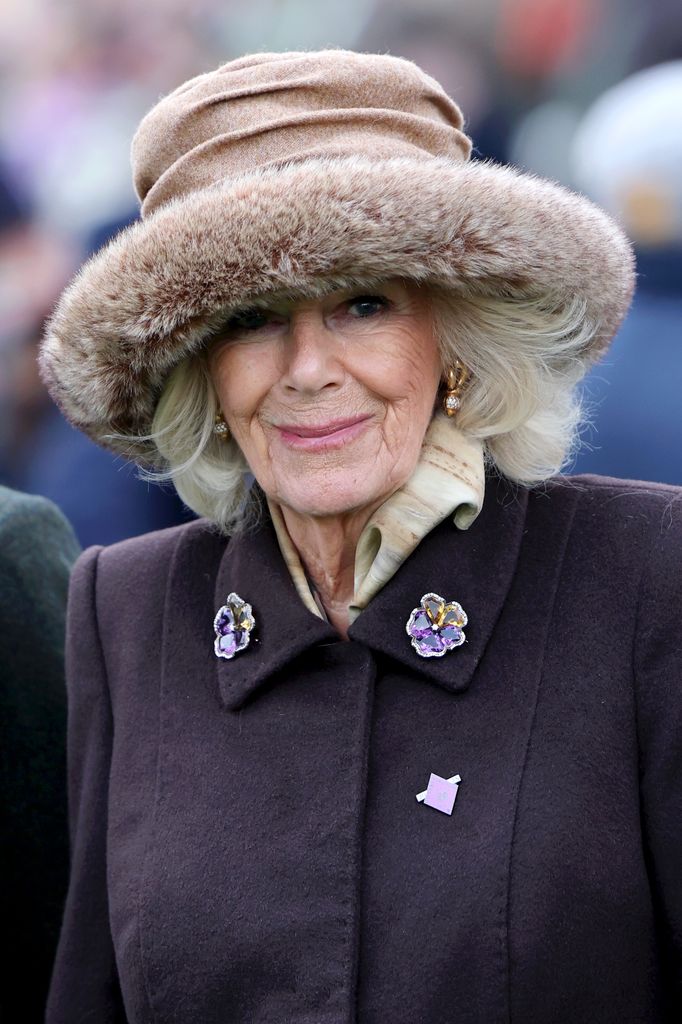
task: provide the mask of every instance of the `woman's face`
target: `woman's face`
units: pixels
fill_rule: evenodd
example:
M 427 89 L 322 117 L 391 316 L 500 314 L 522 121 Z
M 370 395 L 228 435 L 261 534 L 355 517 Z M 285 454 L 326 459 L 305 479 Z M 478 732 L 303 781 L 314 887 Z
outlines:
M 439 356 L 427 297 L 417 286 L 394 279 L 377 289 L 334 292 L 319 300 L 304 300 L 238 311 L 209 350 L 209 368 L 225 419 L 257 480 L 269 498 L 301 514 L 331 516 L 377 506 L 404 483 L 413 472 L 434 407 L 440 374 Z

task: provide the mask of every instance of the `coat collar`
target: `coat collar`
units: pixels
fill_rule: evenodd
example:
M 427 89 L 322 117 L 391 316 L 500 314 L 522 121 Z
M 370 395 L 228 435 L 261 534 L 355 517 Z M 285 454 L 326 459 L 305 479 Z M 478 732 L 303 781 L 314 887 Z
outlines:
M 484 507 L 476 522 L 465 532 L 458 531 L 447 518 L 428 535 L 350 627 L 349 637 L 398 663 L 412 675 L 435 683 L 455 694 L 467 689 L 498 619 L 514 575 L 525 521 L 527 490 L 513 490 L 505 481 L 488 479 Z M 232 591 L 252 604 L 257 625 L 248 648 L 230 660 L 215 658 L 220 694 L 226 708 L 237 711 L 252 695 L 310 647 L 341 642 L 333 626 L 309 612 L 299 597 L 282 556 L 272 524 L 268 519 L 257 529 L 232 538 L 225 550 L 217 573 L 214 613 Z M 407 618 L 425 593 L 432 591 L 461 604 L 468 615 L 467 643 L 439 658 L 422 659 L 413 648 L 405 629 Z

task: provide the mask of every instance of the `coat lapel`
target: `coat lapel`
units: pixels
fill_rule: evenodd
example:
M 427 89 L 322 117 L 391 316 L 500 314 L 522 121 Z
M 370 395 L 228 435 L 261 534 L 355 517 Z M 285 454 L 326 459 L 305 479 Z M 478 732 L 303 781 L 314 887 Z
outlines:
M 399 662 L 412 673 L 426 678 L 455 694 L 466 690 L 484 654 L 501 612 L 516 569 L 525 522 L 528 493 L 524 488 L 512 493 L 511 487 L 502 480 L 489 480 L 482 512 L 467 532 L 456 529 L 448 518 L 424 538 L 417 549 L 358 618 L 349 631 L 350 637 Z M 468 616 L 465 643 L 440 657 L 424 658 L 415 651 L 406 632 L 406 624 L 411 612 L 427 592 L 435 592 L 448 601 L 458 601 Z
M 228 543 L 219 567 L 215 590 L 213 615 L 224 604 L 229 593 L 234 592 L 251 604 L 256 625 L 248 648 L 229 659 L 215 657 L 219 690 L 224 705 L 231 710 L 238 710 L 253 692 L 308 648 L 320 644 L 337 642 L 339 638 L 333 627 L 307 610 L 297 593 L 281 554 L 272 524 L 267 520 L 257 529 L 238 535 Z M 207 644 L 213 645 L 212 619 L 208 616 Z
M 513 493 L 508 483 L 489 479 L 483 511 L 467 532 L 456 529 L 449 518 L 432 531 L 357 619 L 349 631 L 351 639 L 403 664 L 410 672 L 457 694 L 466 690 L 481 659 L 499 617 L 516 568 L 526 515 L 527 493 L 523 488 Z M 237 711 L 260 686 L 271 680 L 283 668 L 310 647 L 340 642 L 333 627 L 307 610 L 298 596 L 281 554 L 272 524 L 267 519 L 260 527 L 233 538 L 226 547 L 216 576 L 213 615 L 233 591 L 252 605 L 256 624 L 249 647 L 231 659 L 215 658 L 219 691 L 224 706 Z M 431 591 L 461 604 L 469 617 L 465 644 L 439 658 L 421 658 L 413 648 L 405 628 L 408 617 L 424 593 Z M 211 614 L 207 615 L 206 643 L 210 647 L 214 641 Z

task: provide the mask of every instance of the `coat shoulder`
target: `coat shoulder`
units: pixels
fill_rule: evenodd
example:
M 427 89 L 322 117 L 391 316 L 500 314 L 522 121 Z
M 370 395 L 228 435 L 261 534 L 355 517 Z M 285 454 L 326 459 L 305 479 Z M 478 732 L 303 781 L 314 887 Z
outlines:
M 550 503 L 552 513 L 564 518 L 571 542 L 569 548 L 572 558 L 590 566 L 590 571 L 601 578 L 604 586 L 620 586 L 633 580 L 644 582 L 653 579 L 660 591 L 678 594 L 682 588 L 682 487 L 666 484 L 589 475 L 577 475 L 556 478 L 532 491 L 531 503 Z
M 28 647 L 17 646 L 17 637 L 25 634 L 25 623 L 31 620 L 40 621 L 45 649 L 61 652 L 64 610 L 69 573 L 80 552 L 80 547 L 71 526 L 56 505 L 44 498 L 0 487 L 0 602 L 2 635 L 13 657 L 19 657 L 20 648 L 28 655 Z
M 80 551 L 72 528 L 58 507 L 47 499 L 40 496 L 15 491 L 0 485 L 0 557 L 14 560 L 14 548 L 20 553 L 34 547 L 36 537 L 40 537 L 40 550 L 63 554 L 64 558 L 72 562 Z
M 100 549 L 97 568 L 98 590 L 113 594 L 137 595 L 142 602 L 144 594 L 156 589 L 166 579 L 176 553 L 180 548 L 191 549 L 197 569 L 205 558 L 210 562 L 219 558 L 229 540 L 207 519 L 199 519 L 188 523 L 152 532 L 128 539 Z M 92 555 L 93 549 L 88 549 L 80 558 L 84 563 Z
M 568 506 L 576 508 L 580 518 L 608 522 L 615 529 L 634 517 L 653 526 L 671 526 L 676 522 L 682 526 L 682 486 L 586 474 L 558 476 L 530 490 L 532 495 L 538 501 L 550 500 L 560 510 Z

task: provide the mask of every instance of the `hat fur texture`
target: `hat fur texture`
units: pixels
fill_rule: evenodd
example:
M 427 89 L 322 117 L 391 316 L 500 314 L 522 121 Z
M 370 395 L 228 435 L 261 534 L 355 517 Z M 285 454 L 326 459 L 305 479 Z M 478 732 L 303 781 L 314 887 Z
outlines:
M 109 434 L 148 435 L 156 404 L 172 368 L 203 345 L 231 311 L 268 292 L 285 290 L 311 295 L 399 276 L 465 294 L 540 299 L 557 309 L 583 299 L 586 319 L 594 328 L 589 355 L 596 359 L 605 349 L 629 307 L 634 280 L 632 251 L 623 233 L 608 216 L 584 198 L 554 183 L 491 163 L 467 162 L 461 151 L 447 155 L 430 152 L 392 156 L 337 152 L 278 163 L 271 154 L 249 172 L 226 174 L 224 151 L 216 155 L 215 182 L 187 191 L 185 186 L 137 223 L 126 229 L 85 265 L 63 295 L 48 326 L 39 359 L 44 381 L 69 420 L 97 441 L 137 459 L 150 456 L 149 441 L 133 445 L 106 438 Z M 169 166 L 181 165 L 186 179 L 186 158 L 172 154 Z M 369 58 L 375 60 L 412 65 L 394 58 Z

